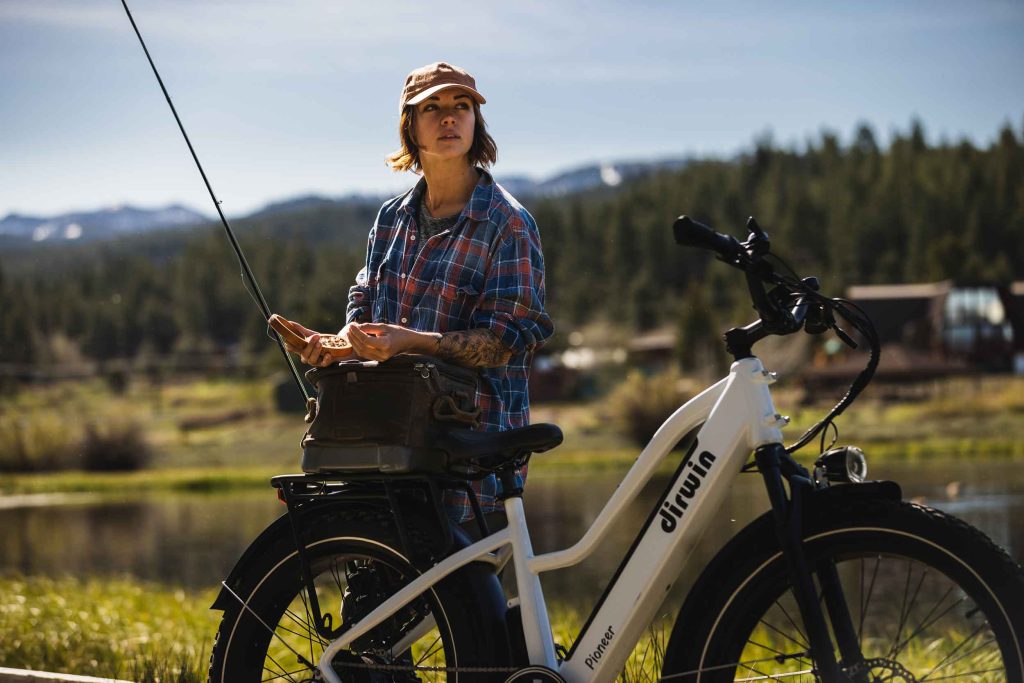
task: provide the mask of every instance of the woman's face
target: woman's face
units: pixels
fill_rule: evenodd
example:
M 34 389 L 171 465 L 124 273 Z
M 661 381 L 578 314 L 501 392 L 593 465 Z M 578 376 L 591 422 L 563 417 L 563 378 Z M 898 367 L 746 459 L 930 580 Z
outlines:
M 472 146 L 475 126 L 475 114 L 471 95 L 458 88 L 448 88 L 433 95 L 416 105 L 414 135 L 422 164 L 425 156 L 438 160 L 465 157 Z

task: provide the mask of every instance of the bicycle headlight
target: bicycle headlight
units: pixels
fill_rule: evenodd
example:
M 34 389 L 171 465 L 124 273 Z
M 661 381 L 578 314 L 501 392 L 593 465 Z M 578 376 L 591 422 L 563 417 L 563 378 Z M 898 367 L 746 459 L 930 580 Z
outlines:
M 855 446 L 845 446 L 828 451 L 818 458 L 815 463 L 816 472 L 821 472 L 828 481 L 846 483 L 860 483 L 866 480 L 867 474 L 867 467 L 866 458 L 862 450 Z

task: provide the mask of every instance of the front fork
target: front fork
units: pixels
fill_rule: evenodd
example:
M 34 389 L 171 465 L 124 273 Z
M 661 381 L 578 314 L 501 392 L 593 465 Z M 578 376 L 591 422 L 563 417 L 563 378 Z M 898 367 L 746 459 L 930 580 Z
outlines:
M 804 495 L 814 490 L 814 483 L 806 469 L 793 460 L 781 444 L 769 444 L 755 450 L 755 461 L 764 481 L 772 509 L 776 533 L 792 579 L 794 595 L 807 633 L 811 654 L 819 679 L 826 683 L 850 683 L 852 679 L 840 671 L 822 604 L 823 599 L 837 644 L 844 668 L 848 669 L 863 660 L 849 608 L 842 590 L 834 560 L 826 557 L 816 565 L 821 594 L 820 598 L 811 574 L 802 543 L 802 520 Z M 789 497 L 783 484 L 784 479 L 789 482 Z

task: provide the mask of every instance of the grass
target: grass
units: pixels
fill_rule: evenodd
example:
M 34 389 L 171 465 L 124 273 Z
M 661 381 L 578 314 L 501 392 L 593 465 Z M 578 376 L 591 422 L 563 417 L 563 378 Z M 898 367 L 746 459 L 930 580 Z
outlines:
M 156 386 L 140 381 L 118 395 L 100 380 L 28 388 L 0 398 L 0 461 L 16 450 L 3 439 L 39 445 L 30 457 L 45 460 L 45 447 L 61 448 L 85 432 L 89 424 L 105 424 L 116 418 L 144 425 L 146 441 L 153 451 L 149 470 L 125 473 L 88 473 L 72 469 L 55 473 L 9 474 L 0 479 L 0 494 L 62 492 L 114 492 L 126 490 L 206 491 L 265 487 L 271 475 L 299 471 L 300 439 L 305 427 L 300 415 L 279 413 L 273 409 L 270 383 L 265 380 L 188 380 Z M 951 380 L 906 392 L 898 401 L 882 397 L 886 389 L 870 390 L 839 422 L 843 442 L 863 446 L 871 462 L 966 458 L 1024 459 L 1024 377 L 1000 377 Z M 540 404 L 533 408 L 533 421 L 559 423 L 565 434 L 565 445 L 535 458 L 530 476 L 570 476 L 582 470 L 624 470 L 641 450 L 613 428 L 604 402 Z M 782 386 L 776 394 L 777 405 L 794 418 L 785 432 L 792 441 L 831 407 L 827 404 L 801 406 L 799 391 Z
M 897 388 L 871 388 L 838 421 L 843 442 L 861 445 L 872 461 L 918 461 L 924 459 L 990 458 L 995 459 L 1024 458 L 1024 377 L 992 376 L 952 379 L 932 384 Z M 830 405 L 801 406 L 791 413 L 793 421 L 786 431 L 788 439 L 794 439 L 818 419 Z M 797 402 L 776 399 L 783 410 Z
M 128 578 L 80 580 L 0 576 L 0 660 L 0 666 L 125 679 L 141 683 L 198 683 L 205 680 L 207 664 L 220 613 L 208 609 L 216 594 L 213 590 L 195 594 Z M 667 619 L 645 634 L 623 672 L 622 681 L 656 681 L 671 623 Z M 552 618 L 556 641 L 569 647 L 587 617 L 578 610 L 556 606 Z
M 273 409 L 270 381 L 262 380 L 228 379 L 192 379 L 158 385 L 140 381 L 129 385 L 124 393 L 115 393 L 101 380 L 59 383 L 47 386 L 25 387 L 11 395 L 0 397 L 0 470 L 11 454 L 17 452 L 13 445 L 25 438 L 20 434 L 31 434 L 34 441 L 48 440 L 63 445 L 82 441 L 91 425 L 129 423 L 141 425 L 152 453 L 151 468 L 165 468 L 285 464 L 294 459 L 305 426 L 300 415 L 279 413 Z M 46 461 L 45 454 L 30 450 L 33 459 Z M 74 469 L 76 462 L 62 462 L 64 469 Z
M 214 597 L 213 591 L 193 596 L 181 591 L 128 579 L 63 579 L 6 577 L 0 580 L 0 665 L 5 667 L 22 668 L 133 680 L 139 683 L 189 683 L 205 681 L 205 664 L 217 623 L 217 614 L 207 609 Z
M 215 596 L 215 590 L 192 593 L 126 578 L 81 580 L 0 576 L 0 666 L 126 679 L 140 683 L 199 683 L 205 680 L 211 646 L 221 613 L 208 609 Z M 623 683 L 657 681 L 675 615 L 664 614 L 645 631 L 618 678 Z M 580 609 L 555 603 L 551 612 L 554 641 L 569 648 L 588 616 Z M 769 653 L 793 649 L 777 634 L 760 627 L 744 654 L 742 660 L 760 661 Z M 918 651 L 908 651 L 903 663 L 926 671 L 939 663 L 927 646 Z M 951 639 L 952 643 L 970 639 L 963 633 Z M 773 667 L 769 662 L 759 668 Z
M 4 476 L 0 481 L 0 495 L 54 493 L 119 493 L 127 490 L 139 492 L 149 491 L 206 492 L 267 488 L 271 477 L 281 473 L 298 471 L 297 465 L 290 468 L 278 468 L 265 466 L 253 467 L 225 467 L 191 468 L 125 472 L 91 473 L 77 471 L 54 473 L 36 473 Z

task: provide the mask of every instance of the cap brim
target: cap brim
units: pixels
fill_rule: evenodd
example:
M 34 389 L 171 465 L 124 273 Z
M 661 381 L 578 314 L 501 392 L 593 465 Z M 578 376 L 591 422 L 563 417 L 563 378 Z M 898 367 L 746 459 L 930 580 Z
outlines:
M 474 89 L 464 85 L 456 83 L 443 83 L 429 88 L 411 98 L 406 101 L 405 105 L 414 105 L 443 90 L 450 88 L 458 88 L 468 93 L 480 104 L 485 104 L 486 100 L 479 92 Z

